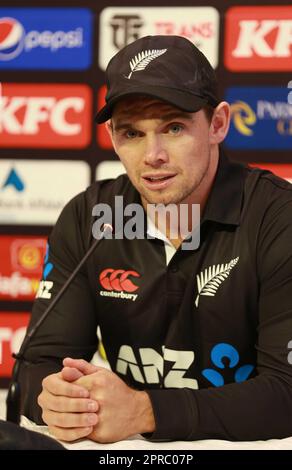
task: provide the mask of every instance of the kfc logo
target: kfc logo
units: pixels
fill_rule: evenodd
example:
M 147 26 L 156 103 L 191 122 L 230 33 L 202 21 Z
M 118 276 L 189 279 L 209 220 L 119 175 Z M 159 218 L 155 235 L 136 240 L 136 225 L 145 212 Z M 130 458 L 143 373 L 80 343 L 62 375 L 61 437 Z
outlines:
M 233 7 L 228 10 L 226 16 L 225 59 L 225 64 L 227 68 L 233 71 L 292 71 L 292 6 L 249 6 L 247 7 Z
M 88 145 L 90 141 L 91 115 L 91 90 L 85 85 L 57 84 L 3 84 L 2 95 L 0 99 L 0 147 L 17 147 L 21 146 L 58 148 L 59 147 L 82 148 Z

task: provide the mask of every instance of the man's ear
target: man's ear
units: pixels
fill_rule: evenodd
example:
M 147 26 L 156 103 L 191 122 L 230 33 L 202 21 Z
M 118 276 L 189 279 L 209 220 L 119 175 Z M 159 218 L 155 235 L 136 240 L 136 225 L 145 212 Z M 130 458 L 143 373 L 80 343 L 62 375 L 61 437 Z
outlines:
M 228 132 L 230 123 L 230 106 L 227 102 L 223 101 L 215 108 L 212 118 L 209 132 L 210 140 L 210 144 L 220 144 L 225 138 Z

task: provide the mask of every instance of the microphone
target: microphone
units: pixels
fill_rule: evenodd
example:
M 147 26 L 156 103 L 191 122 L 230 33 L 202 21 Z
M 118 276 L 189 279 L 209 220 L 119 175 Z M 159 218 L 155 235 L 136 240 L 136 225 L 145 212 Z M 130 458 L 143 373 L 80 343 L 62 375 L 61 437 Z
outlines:
M 10 384 L 6 401 L 7 409 L 6 420 L 16 424 L 20 424 L 21 404 L 21 394 L 19 380 L 20 366 L 21 362 L 24 358 L 24 354 L 30 341 L 49 314 L 67 290 L 70 285 L 71 284 L 82 267 L 94 251 L 99 243 L 113 232 L 113 227 L 109 224 L 105 223 L 103 226 L 103 230 L 100 237 L 96 239 L 62 287 L 56 296 L 41 316 L 34 326 L 26 335 L 18 353 L 11 355 L 16 359 L 12 374 L 12 380 Z

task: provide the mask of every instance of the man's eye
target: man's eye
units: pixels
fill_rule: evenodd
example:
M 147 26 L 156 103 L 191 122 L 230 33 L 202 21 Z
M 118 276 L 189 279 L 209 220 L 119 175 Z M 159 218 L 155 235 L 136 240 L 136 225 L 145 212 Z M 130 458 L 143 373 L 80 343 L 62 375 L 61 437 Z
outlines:
M 169 126 L 168 130 L 170 134 L 179 134 L 183 128 L 183 126 L 179 124 L 173 124 Z
M 131 139 L 135 138 L 136 136 L 137 138 L 137 131 L 129 129 L 129 131 L 128 129 L 125 133 L 126 138 Z

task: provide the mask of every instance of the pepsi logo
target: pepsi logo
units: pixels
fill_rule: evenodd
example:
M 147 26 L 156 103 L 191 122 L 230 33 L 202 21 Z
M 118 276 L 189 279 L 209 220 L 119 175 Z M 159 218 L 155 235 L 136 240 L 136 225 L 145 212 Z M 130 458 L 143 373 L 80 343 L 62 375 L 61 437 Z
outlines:
M 22 25 L 16 20 L 12 18 L 0 18 L 0 60 L 10 60 L 14 58 L 19 55 L 23 48 L 24 42 L 24 29 Z

